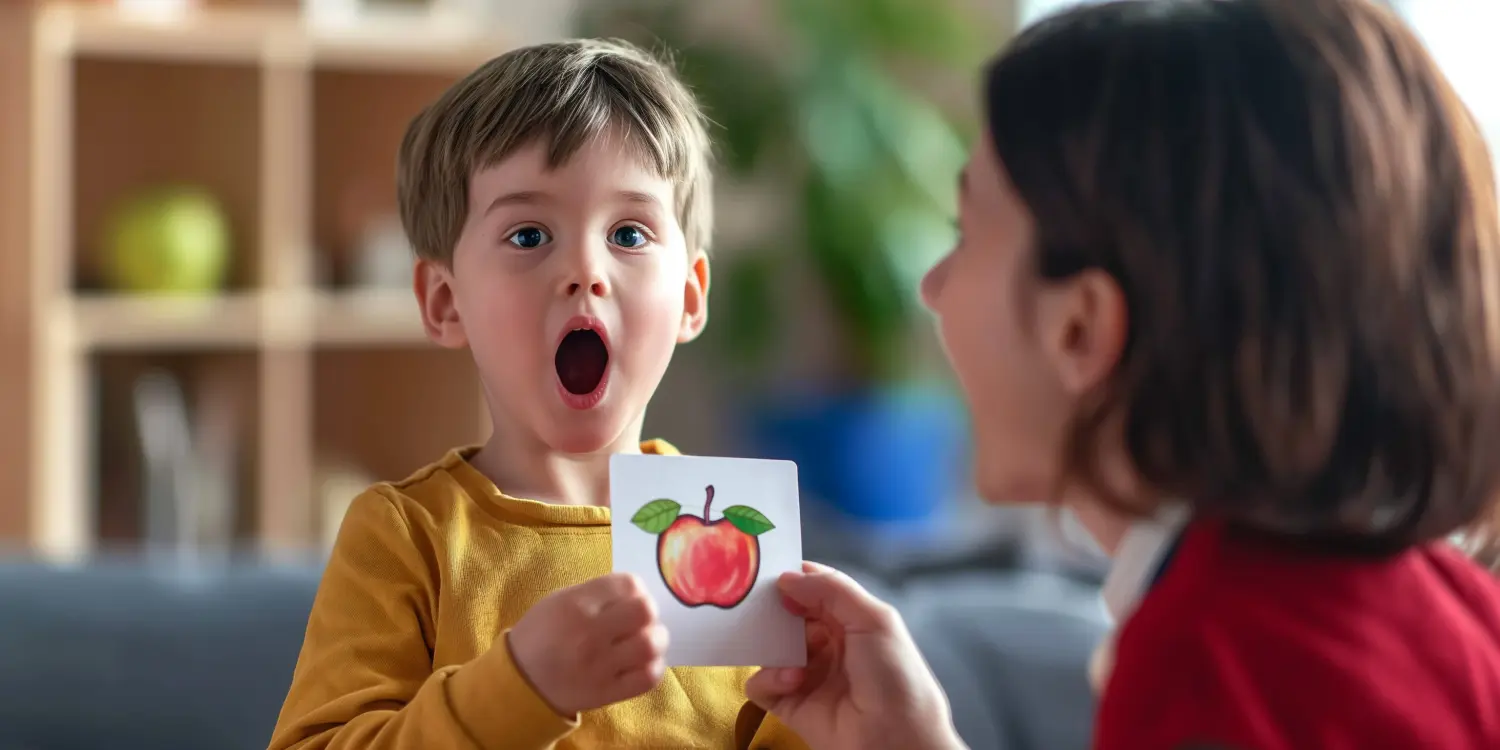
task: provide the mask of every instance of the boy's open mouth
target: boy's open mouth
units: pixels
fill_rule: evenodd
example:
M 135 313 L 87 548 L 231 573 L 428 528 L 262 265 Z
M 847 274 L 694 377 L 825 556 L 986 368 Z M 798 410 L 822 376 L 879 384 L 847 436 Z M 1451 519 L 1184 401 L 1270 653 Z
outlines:
M 576 396 L 587 396 L 599 389 L 604 379 L 609 358 L 608 347 L 599 332 L 592 327 L 579 326 L 568 332 L 559 343 L 555 357 L 555 367 L 561 384 L 567 392 Z

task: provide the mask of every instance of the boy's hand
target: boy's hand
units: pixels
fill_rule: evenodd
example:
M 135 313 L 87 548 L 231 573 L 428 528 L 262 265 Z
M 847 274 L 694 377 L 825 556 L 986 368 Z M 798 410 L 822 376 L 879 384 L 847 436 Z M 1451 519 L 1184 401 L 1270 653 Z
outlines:
M 508 646 L 516 666 L 553 710 L 565 717 L 641 695 L 656 686 L 664 673 L 667 632 L 658 620 L 657 611 L 639 579 L 630 574 L 614 573 L 553 593 L 536 603 L 508 633 Z

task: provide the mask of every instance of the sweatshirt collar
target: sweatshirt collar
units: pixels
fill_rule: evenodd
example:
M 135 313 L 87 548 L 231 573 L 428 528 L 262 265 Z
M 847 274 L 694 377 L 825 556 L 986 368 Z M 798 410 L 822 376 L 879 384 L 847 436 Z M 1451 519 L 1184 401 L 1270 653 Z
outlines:
M 561 505 L 508 495 L 491 480 L 468 462 L 482 446 L 472 445 L 451 450 L 439 465 L 454 480 L 465 495 L 476 500 L 483 500 L 490 509 L 513 518 L 519 517 L 543 524 L 559 526 L 591 526 L 608 527 L 612 521 L 609 505 Z M 677 448 L 665 440 L 650 439 L 642 442 L 640 446 L 642 454 L 672 456 L 681 455 Z

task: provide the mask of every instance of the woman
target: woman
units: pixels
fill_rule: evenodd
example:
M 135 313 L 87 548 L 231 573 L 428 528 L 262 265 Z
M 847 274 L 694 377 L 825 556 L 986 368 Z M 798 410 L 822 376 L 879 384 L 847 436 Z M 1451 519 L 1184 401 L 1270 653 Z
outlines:
M 1241 748 L 1500 748 L 1500 586 L 1446 540 L 1461 531 L 1476 543 L 1492 542 L 1500 457 L 1500 222 L 1488 153 L 1469 115 L 1420 43 L 1389 11 L 1364 0 L 1141 0 L 1083 7 L 1029 28 L 988 68 L 985 84 L 987 128 L 961 179 L 960 242 L 925 278 L 922 289 L 974 414 L 978 487 L 990 499 L 1034 498 L 1071 507 L 1118 558 L 1106 595 L 1122 621 L 1096 724 L 1096 748 L 1134 750 L 1212 743 Z M 894 611 L 833 570 L 812 566 L 781 583 L 789 607 L 808 615 L 811 662 L 806 670 L 765 670 L 748 686 L 753 698 L 818 748 L 957 747 L 946 702 Z M 1167 533 L 1125 523 L 1126 518 L 1154 518 Z

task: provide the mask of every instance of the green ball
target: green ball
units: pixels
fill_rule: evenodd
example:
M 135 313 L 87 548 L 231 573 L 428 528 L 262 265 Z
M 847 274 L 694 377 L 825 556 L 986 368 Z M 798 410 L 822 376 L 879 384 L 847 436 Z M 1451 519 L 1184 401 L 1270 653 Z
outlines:
M 150 191 L 125 201 L 107 219 L 102 241 L 104 282 L 120 291 L 163 294 L 212 292 L 221 288 L 227 276 L 231 259 L 231 234 L 228 220 L 220 203 L 209 192 L 194 188 L 164 188 Z

